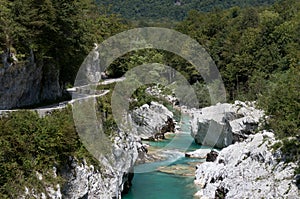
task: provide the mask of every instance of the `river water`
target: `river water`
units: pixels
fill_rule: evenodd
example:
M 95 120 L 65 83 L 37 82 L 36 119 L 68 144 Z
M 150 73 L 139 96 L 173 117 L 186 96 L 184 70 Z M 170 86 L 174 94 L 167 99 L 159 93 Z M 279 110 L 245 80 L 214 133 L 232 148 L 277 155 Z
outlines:
M 184 157 L 184 152 L 198 149 L 202 147 L 196 144 L 190 134 L 189 117 L 187 116 L 183 116 L 181 126 L 181 131 L 183 132 L 174 135 L 165 140 L 158 142 L 148 142 L 152 147 L 157 149 L 157 153 L 162 153 L 166 155 L 166 160 L 143 164 L 135 166 L 135 172 L 130 192 L 121 198 L 128 199 L 193 199 L 193 195 L 197 192 L 197 189 L 193 182 L 194 178 L 195 166 L 198 162 L 203 162 L 204 160 L 188 158 Z M 160 167 L 165 168 L 162 173 Z

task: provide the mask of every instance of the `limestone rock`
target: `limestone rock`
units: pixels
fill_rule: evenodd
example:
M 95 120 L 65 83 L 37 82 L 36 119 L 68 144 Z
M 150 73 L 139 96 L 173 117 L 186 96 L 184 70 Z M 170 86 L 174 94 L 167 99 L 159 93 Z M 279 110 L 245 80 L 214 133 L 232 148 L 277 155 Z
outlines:
M 264 114 L 263 111 L 254 108 L 254 103 L 247 103 L 236 101 L 235 104 L 230 104 L 226 103 L 208 107 L 197 110 L 193 110 L 189 111 L 192 117 L 191 124 L 191 134 L 195 139 L 196 143 L 198 143 L 202 145 L 211 146 L 218 148 L 223 148 L 237 141 L 241 141 L 248 137 L 248 135 L 252 133 L 257 129 L 259 122 L 260 118 L 262 118 Z
M 35 62 L 33 54 L 29 59 L 27 64 L 21 65 L 17 64 L 2 68 L 0 68 L 0 109 L 9 109 L 33 105 L 41 102 L 45 100 L 56 100 L 62 96 L 62 89 L 59 83 L 59 74 L 58 70 L 55 65 L 38 62 L 40 63 Z
M 138 155 L 142 145 L 139 139 L 130 134 L 129 135 L 123 132 L 119 132 L 119 135 L 114 139 L 113 150 L 113 158 L 108 162 L 103 156 L 103 160 L 100 160 L 101 167 L 101 171 L 95 170 L 93 165 L 88 165 L 84 162 L 80 163 L 74 159 L 70 159 L 71 165 L 65 169 L 63 175 L 67 182 L 62 191 L 65 198 L 75 199 L 80 198 L 101 198 L 106 199 L 117 198 L 121 198 L 121 193 L 129 189 L 133 175 L 133 167 Z
M 217 104 L 219 105 L 209 107 L 193 112 L 191 124 L 191 133 L 197 143 L 207 146 L 213 146 L 218 148 L 222 148 L 230 145 L 233 141 L 233 137 L 231 128 L 228 121 L 230 116 L 232 115 L 230 111 L 231 105 L 229 104 Z
M 242 142 L 233 144 L 221 150 L 215 162 L 206 162 L 197 166 L 196 177 L 195 183 L 201 186 L 202 190 L 197 192 L 197 196 L 201 198 L 217 198 L 218 195 L 223 195 L 227 198 L 233 199 L 242 198 L 299 198 L 300 194 L 299 190 L 293 182 L 294 175 L 293 172 L 296 165 L 292 163 L 286 163 L 282 162 L 278 154 L 270 150 L 269 146 L 275 142 L 274 135 L 269 132 L 264 132 L 249 136 L 249 138 Z
M 170 111 L 164 106 L 156 102 L 151 102 L 150 107 L 147 103 L 139 108 L 135 109 L 132 114 L 133 125 L 135 128 L 137 132 L 139 137 L 143 139 L 149 139 L 149 138 L 157 136 L 162 133 L 162 137 L 165 132 L 170 131 L 175 129 L 175 126 L 172 119 L 174 114 Z

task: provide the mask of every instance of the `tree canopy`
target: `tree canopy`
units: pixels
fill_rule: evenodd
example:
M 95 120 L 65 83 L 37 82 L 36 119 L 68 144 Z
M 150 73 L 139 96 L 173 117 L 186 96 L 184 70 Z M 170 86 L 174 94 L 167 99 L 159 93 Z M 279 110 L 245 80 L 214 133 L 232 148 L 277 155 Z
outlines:
M 1 0 L 0 27 L 0 31 L 1 53 L 13 49 L 16 53 L 17 58 L 25 61 L 31 51 L 35 54 L 37 61 L 44 61 L 53 63 L 60 69 L 60 79 L 63 84 L 67 82 L 73 83 L 78 68 L 87 54 L 92 48 L 94 43 L 100 42 L 111 35 L 121 31 L 125 29 L 127 25 L 123 23 L 121 19 L 115 15 L 106 15 L 93 0 L 57 0 L 53 1 L 47 0 L 19 0 L 13 1 L 5 0 Z
M 299 40 L 300 20 L 300 6 L 298 1 L 283 1 L 271 7 L 265 8 L 249 8 L 243 9 L 236 7 L 230 9 L 222 12 L 214 12 L 207 14 L 201 13 L 194 11 L 189 13 L 188 18 L 177 26 L 177 30 L 189 35 L 197 40 L 209 53 L 217 65 L 222 75 L 228 94 L 229 99 L 243 98 L 249 100 L 256 99 L 259 94 L 262 94 L 264 86 L 264 80 L 269 80 L 270 74 L 286 70 L 299 64 L 300 57 L 299 54 L 300 45 Z M 282 9 L 283 5 L 287 9 Z
M 124 17 L 128 19 L 135 20 L 160 20 L 164 18 L 171 20 L 183 20 L 187 15 L 190 10 L 195 10 L 205 12 L 209 12 L 215 9 L 227 9 L 231 7 L 238 6 L 242 7 L 255 6 L 268 5 L 273 3 L 277 0 L 234 0 L 236 1 L 228 0 L 221 0 L 223 1 L 215 0 L 152 0 L 147 1 L 137 0 L 128 0 L 124 1 L 120 0 L 116 0 L 112 1 L 108 0 L 98 0 L 99 4 L 109 7 L 111 12 L 120 14 Z

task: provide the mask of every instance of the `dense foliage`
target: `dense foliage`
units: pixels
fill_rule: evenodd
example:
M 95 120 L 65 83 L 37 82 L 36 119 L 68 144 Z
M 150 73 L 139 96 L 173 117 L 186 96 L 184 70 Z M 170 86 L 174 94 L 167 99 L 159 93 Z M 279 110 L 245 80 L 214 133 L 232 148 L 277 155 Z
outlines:
M 286 161 L 298 162 L 299 165 L 296 173 L 300 174 L 300 107 L 300 65 L 296 68 L 292 68 L 287 71 L 274 74 L 271 78 L 265 93 L 259 97 L 259 105 L 266 110 L 266 114 L 270 116 L 267 128 L 273 129 L 276 135 L 282 142 L 277 143 L 274 147 L 276 149 L 280 147 L 285 157 Z M 300 185 L 300 182 L 297 183 Z
M 245 9 L 241 9 L 237 7 L 221 12 L 214 12 L 206 14 L 195 12 L 191 12 L 186 20 L 181 23 L 177 29 L 182 32 L 187 34 L 194 38 L 205 47 L 216 63 L 220 71 L 227 90 L 229 99 L 234 99 L 238 98 L 248 100 L 256 99 L 258 95 L 263 93 L 266 83 L 270 76 L 270 74 L 285 71 L 299 64 L 300 58 L 300 44 L 299 40 L 300 22 L 300 8 L 299 1 L 291 0 L 283 1 L 267 9 L 249 8 Z
M 97 43 L 110 36 L 124 29 L 127 25 L 122 23 L 121 19 L 113 15 L 105 15 L 103 11 L 95 4 L 93 0 L 73 0 L 69 1 L 65 0 L 54 0 L 56 1 L 44 0 L 40 1 L 34 0 L 18 0 L 14 1 L 6 0 L 0 0 L 1 9 L 0 16 L 0 54 L 7 51 L 14 52 L 20 63 L 25 62 L 31 52 L 33 52 L 38 63 L 54 64 L 60 70 L 60 79 L 63 84 L 68 82 L 72 84 L 78 69 L 86 55 L 93 48 L 93 43 Z
M 4 117 L 0 118 L 0 145 L 1 149 L 0 154 L 0 198 L 16 198 L 25 193 L 25 186 L 30 189 L 33 188 L 40 193 L 45 192 L 45 188 L 50 185 L 54 185 L 58 182 L 63 183 L 63 180 L 59 175 L 56 179 L 53 174 L 53 169 L 54 165 L 58 169 L 58 173 L 67 162 L 70 156 L 74 156 L 78 158 L 84 158 L 91 161 L 90 163 L 95 163 L 96 160 L 90 155 L 79 140 L 79 138 L 75 130 L 71 109 L 69 108 L 62 111 L 56 111 L 50 115 L 40 119 L 37 113 L 31 111 L 17 112 L 12 113 Z M 43 180 L 38 180 L 37 172 L 43 175 Z
M 235 6 L 245 7 L 250 6 L 266 5 L 271 4 L 275 2 L 275 0 L 238 0 L 234 1 L 230 0 L 221 0 L 223 1 L 215 0 L 153 0 L 149 1 L 135 0 L 125 0 L 127 1 L 120 0 L 116 0 L 112 1 L 108 0 L 98 0 L 99 3 L 106 6 L 110 6 L 111 12 L 120 14 L 128 19 L 135 20 L 143 20 L 147 21 L 152 20 L 160 20 L 164 19 L 175 20 L 181 20 L 186 17 L 188 12 L 193 9 L 198 11 L 207 12 L 211 11 L 215 9 L 226 9 Z

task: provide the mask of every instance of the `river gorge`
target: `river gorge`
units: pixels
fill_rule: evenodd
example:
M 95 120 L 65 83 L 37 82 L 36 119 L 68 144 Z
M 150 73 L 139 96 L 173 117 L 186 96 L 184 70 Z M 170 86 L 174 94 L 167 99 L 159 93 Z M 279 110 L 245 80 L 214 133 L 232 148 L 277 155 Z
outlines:
M 265 120 L 265 113 L 255 107 L 255 102 L 245 102 L 237 101 L 232 104 L 226 103 L 218 104 L 200 109 L 188 109 L 184 107 L 179 107 L 181 117 L 180 121 L 175 121 L 173 109 L 153 101 L 149 104 L 145 104 L 131 111 L 129 117 L 134 128 L 127 132 L 119 130 L 112 137 L 112 155 L 111 162 L 98 158 L 101 170 L 97 169 L 97 163 L 93 165 L 82 159 L 72 156 L 62 168 L 53 167 L 53 179 L 57 176 L 64 178 L 64 183 L 56 184 L 46 182 L 42 174 L 36 171 L 38 178 L 42 183 L 46 191 L 42 191 L 25 186 L 22 198 L 44 198 L 44 196 L 54 199 L 68 198 L 73 199 L 83 198 L 102 199 L 118 198 L 133 199 L 183 199 L 200 198 L 204 199 L 223 198 L 261 198 L 266 196 L 270 198 L 299 198 L 299 191 L 296 182 L 299 177 L 293 173 L 297 165 L 291 162 L 286 163 L 280 149 L 274 150 L 271 146 L 280 141 L 275 139 L 273 132 L 262 129 L 261 125 Z M 54 113 L 68 109 L 67 105 L 48 108 L 32 109 L 40 118 L 44 118 Z M 15 112 L 19 110 L 2 110 L 0 116 L 5 117 L 11 112 Z M 110 91 L 107 91 L 92 97 L 103 97 Z M 77 101 L 71 100 L 69 108 L 73 106 Z M 207 158 L 213 152 L 213 158 Z M 147 156 L 144 160 L 138 156 Z M 81 97 L 78 101 L 87 100 Z M 130 175 L 134 170 L 134 178 Z
M 266 196 L 270 198 L 298 198 L 299 192 L 295 183 L 296 176 L 294 176 L 293 172 L 296 166 L 294 163 L 285 163 L 280 150 L 275 150 L 270 147 L 277 142 L 273 133 L 265 130 L 259 129 L 264 117 L 264 112 L 255 108 L 254 102 L 243 102 L 237 101 L 233 104 L 218 104 L 213 106 L 200 109 L 186 110 L 180 123 L 180 131 L 174 134 L 168 134 L 165 140 L 154 142 L 143 142 L 150 146 L 148 154 L 155 152 L 165 159 L 138 164 L 134 167 L 135 173 L 132 183 L 131 191 L 122 198 L 128 199 L 139 198 L 151 199 L 162 198 L 170 199 L 173 198 L 245 198 L 262 198 Z M 218 150 L 211 147 L 202 146 L 218 146 Z M 208 158 L 208 155 L 214 153 L 213 158 Z
M 195 165 L 200 162 L 206 160 L 189 158 L 185 157 L 185 152 L 195 150 L 201 148 L 201 146 L 196 144 L 190 134 L 190 129 L 189 116 L 184 115 L 182 119 L 180 131 L 176 134 L 169 134 L 165 140 L 154 142 L 145 142 L 150 145 L 150 149 L 155 153 L 163 154 L 167 157 L 163 160 L 142 164 L 136 165 L 134 169 L 135 171 L 131 189 L 128 194 L 122 197 L 126 199 L 137 199 L 142 198 L 149 199 L 162 198 L 166 199 L 179 198 L 185 199 L 193 198 L 193 196 L 197 190 L 193 182 L 194 180 Z

